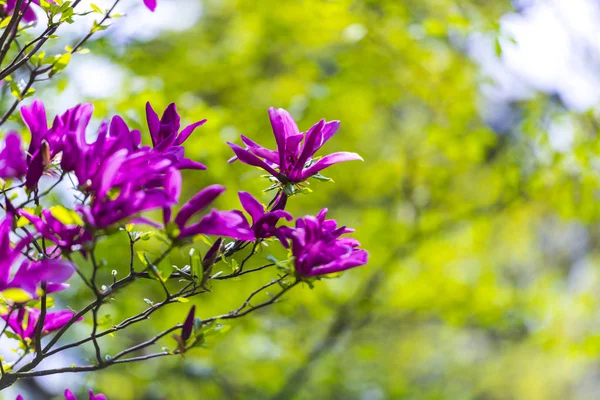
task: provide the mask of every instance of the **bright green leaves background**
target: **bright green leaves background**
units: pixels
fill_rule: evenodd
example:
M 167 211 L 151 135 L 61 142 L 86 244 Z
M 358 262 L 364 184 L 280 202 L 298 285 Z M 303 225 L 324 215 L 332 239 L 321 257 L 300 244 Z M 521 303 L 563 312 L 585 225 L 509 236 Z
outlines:
M 124 53 L 113 48 L 108 38 L 89 46 L 93 53 L 106 55 L 130 73 L 118 97 L 94 102 L 99 114 L 125 113 L 132 124 L 144 128 L 143 104 L 149 99 L 158 110 L 175 100 L 186 123 L 208 118 L 187 143 L 187 156 L 208 165 L 209 171 L 185 173 L 185 198 L 211 183 L 224 183 L 229 191 L 216 204 L 223 209 L 239 208 L 236 190 L 248 190 L 258 197 L 268 184 L 259 171 L 238 163 L 226 165 L 231 153 L 225 141 L 238 141 L 240 132 L 265 145 L 274 146 L 266 109 L 271 106 L 290 109 L 304 131 L 321 118 L 342 120 L 341 129 L 322 152 L 357 151 L 366 160 L 334 166 L 326 172 L 336 183 L 310 182 L 314 193 L 290 199 L 289 210 L 295 215 L 315 214 L 324 206 L 341 223 L 357 229 L 354 235 L 370 253 L 370 265 L 318 283 L 315 289 L 297 287 L 281 303 L 241 320 L 232 321 L 229 333 L 207 338 L 207 348 L 193 351 L 185 356 L 114 367 L 84 378 L 89 385 L 115 399 L 288 398 L 311 399 L 540 399 L 591 398 L 597 380 L 600 343 L 598 252 L 598 156 L 600 148 L 594 114 L 573 115 L 542 95 L 518 104 L 520 119 L 511 132 L 498 135 L 481 120 L 479 86 L 486 79 L 466 54 L 466 41 L 473 31 L 501 38 L 497 23 L 502 14 L 511 11 L 509 1 L 230 1 L 202 1 L 202 15 L 192 30 L 164 34 L 149 42 L 130 42 Z M 266 272 L 231 282 L 211 282 L 213 292 L 195 299 L 196 315 L 207 317 L 231 310 L 272 274 Z M 148 336 L 150 332 L 184 320 L 191 303 L 153 315 L 143 328 L 107 339 L 104 344 L 118 349 Z M 139 285 L 107 307 L 107 321 L 117 321 L 140 310 L 160 297 L 161 287 Z M 576 133 L 572 152 L 556 153 L 548 144 L 546 121 L 569 117 Z M 125 274 L 128 252 L 125 232 L 102 244 L 108 283 L 113 269 Z M 188 246 L 170 261 L 177 266 L 188 263 Z M 153 238 L 142 245 L 149 254 L 160 252 Z M 68 302 L 75 305 L 84 300 L 83 289 Z M 503 40 L 497 39 L 495 51 L 501 56 Z M 195 248 L 203 254 L 209 246 L 200 243 Z M 271 247 L 278 258 L 286 253 Z M 267 250 L 258 258 L 266 262 Z

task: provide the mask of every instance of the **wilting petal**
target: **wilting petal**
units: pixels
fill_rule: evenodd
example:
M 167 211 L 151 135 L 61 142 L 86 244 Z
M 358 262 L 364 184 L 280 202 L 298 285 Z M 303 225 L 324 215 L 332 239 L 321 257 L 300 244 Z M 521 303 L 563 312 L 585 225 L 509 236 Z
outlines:
M 361 156 L 356 153 L 344 152 L 338 152 L 325 156 L 310 167 L 303 171 L 302 178 L 306 179 L 324 169 L 335 164 L 343 162 L 357 160 L 364 161 Z
M 182 207 L 175 219 L 175 223 L 181 228 L 184 227 L 188 220 L 196 213 L 204 209 L 221 194 L 225 191 L 225 187 L 218 185 L 211 185 L 199 192 Z
M 228 144 L 232 149 L 240 161 L 246 164 L 262 168 L 268 172 L 272 175 L 276 177 L 280 174 L 275 170 L 262 160 L 253 154 L 249 151 L 235 144 L 228 142 Z

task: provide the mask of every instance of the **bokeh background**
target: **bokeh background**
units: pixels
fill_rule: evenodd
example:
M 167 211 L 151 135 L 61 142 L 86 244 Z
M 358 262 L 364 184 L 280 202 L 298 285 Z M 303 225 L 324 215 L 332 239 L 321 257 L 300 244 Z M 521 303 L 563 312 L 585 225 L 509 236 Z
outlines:
M 220 208 L 239 208 L 236 191 L 245 189 L 267 202 L 261 172 L 240 164 L 226 165 L 231 153 L 225 141 L 239 141 L 239 133 L 274 147 L 266 109 L 271 106 L 288 108 L 304 131 L 321 118 L 342 120 L 341 129 L 323 151 L 357 151 L 366 161 L 335 165 L 326 172 L 336 183 L 311 183 L 312 194 L 294 198 L 288 205 L 294 215 L 316 214 L 323 206 L 341 223 L 356 228 L 355 236 L 370 253 L 369 265 L 291 292 L 282 303 L 230 323 L 230 330 L 182 358 L 166 358 L 114 367 L 94 374 L 47 377 L 20 386 L 36 397 L 49 398 L 69 385 L 82 391 L 89 386 L 113 399 L 527 399 L 596 399 L 600 397 L 600 254 L 599 205 L 600 3 L 593 0 L 358 0 L 161 0 L 154 15 L 130 0 L 104 36 L 90 45 L 91 54 L 76 56 L 65 73 L 36 93 L 56 112 L 82 101 L 94 102 L 97 120 L 118 113 L 145 132 L 144 103 L 149 100 L 159 110 L 174 100 L 185 122 L 209 119 L 188 141 L 187 155 L 208 165 L 209 171 L 186 174 L 184 196 L 189 197 L 210 183 L 223 182 L 229 190 L 217 203 Z M 200 317 L 227 312 L 273 274 L 267 271 L 225 284 L 213 283 L 212 292 L 194 299 Z M 183 320 L 190 305 L 183 305 L 158 313 L 137 328 L 106 339 L 103 344 L 113 351 L 148 337 L 155 330 Z M 160 299 L 161 286 L 141 285 L 103 310 L 107 326 L 146 307 L 145 299 Z M 108 261 L 105 278 L 109 283 L 111 269 L 126 270 L 127 240 L 118 236 L 104 243 L 101 256 Z M 62 295 L 63 302 L 77 308 L 88 298 L 84 287 Z M 67 354 L 57 365 L 85 361 L 91 349 L 81 348 Z M 188 248 L 173 257 L 173 264 L 184 265 Z M 78 27 L 69 27 L 63 37 L 79 35 Z M 76 328 L 83 336 L 90 328 L 85 321 Z

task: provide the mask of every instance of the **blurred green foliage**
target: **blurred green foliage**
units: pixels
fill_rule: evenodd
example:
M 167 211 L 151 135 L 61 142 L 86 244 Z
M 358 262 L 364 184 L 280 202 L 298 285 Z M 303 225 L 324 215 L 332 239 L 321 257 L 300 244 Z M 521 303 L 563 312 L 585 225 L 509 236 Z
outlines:
M 342 120 L 341 129 L 324 151 L 357 151 L 366 160 L 334 166 L 326 172 L 336 183 L 311 183 L 314 193 L 293 198 L 288 207 L 294 215 L 316 214 L 323 206 L 341 223 L 357 229 L 355 235 L 370 253 L 370 265 L 318 283 L 313 291 L 305 286 L 291 292 L 284 302 L 232 323 L 229 333 L 209 340 L 209 348 L 196 350 L 185 356 L 114 367 L 85 377 L 86 383 L 112 399 L 265 399 L 535 399 L 593 398 L 598 389 L 600 340 L 598 250 L 598 156 L 600 148 L 594 114 L 572 115 L 542 95 L 519 105 L 521 119 L 511 132 L 497 135 L 481 120 L 478 87 L 484 78 L 465 53 L 465 42 L 472 31 L 496 35 L 498 18 L 511 9 L 508 1 L 449 0 L 399 1 L 304 0 L 280 1 L 205 0 L 199 22 L 189 31 L 163 34 L 151 42 L 129 44 L 124 53 L 113 50 L 106 39 L 91 47 L 92 52 L 105 54 L 148 84 L 141 88 L 135 79 L 127 80 L 118 98 L 95 102 L 100 114 L 125 113 L 143 129 L 143 106 L 148 99 L 158 109 L 174 100 L 187 123 L 207 117 L 208 121 L 188 142 L 187 155 L 208 165 L 209 171 L 186 173 L 185 197 L 214 182 L 226 184 L 229 192 L 216 204 L 223 209 L 238 208 L 237 189 L 259 194 L 268 185 L 259 171 L 238 163 L 226 165 L 231 153 L 225 141 L 238 141 L 239 133 L 275 147 L 266 111 L 269 106 L 288 108 L 304 131 L 321 118 Z M 193 301 L 200 318 L 229 311 L 273 273 L 268 271 L 233 282 L 212 283 L 212 292 Z M 143 327 L 103 340 L 114 351 L 147 337 L 149 333 L 185 319 L 189 303 L 152 316 Z M 160 300 L 160 286 L 140 285 L 104 310 L 115 322 L 146 307 L 145 299 Z M 548 145 L 547 121 L 568 117 L 576 131 L 572 152 L 558 153 Z M 125 272 L 128 247 L 124 236 L 103 244 L 107 282 L 112 268 Z M 178 266 L 186 263 L 187 248 L 171 261 Z M 83 289 L 69 300 L 75 304 L 85 300 Z M 145 244 L 149 251 L 160 244 L 151 240 Z

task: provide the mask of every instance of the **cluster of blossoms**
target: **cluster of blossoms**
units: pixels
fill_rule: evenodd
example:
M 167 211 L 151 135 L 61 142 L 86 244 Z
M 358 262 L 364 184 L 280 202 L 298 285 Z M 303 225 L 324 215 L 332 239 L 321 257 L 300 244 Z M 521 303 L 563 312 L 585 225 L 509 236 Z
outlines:
M 182 128 L 176 106 L 170 103 L 160 118 L 148 102 L 145 110 L 150 142 L 145 146 L 140 130 L 131 129 L 119 115 L 101 124 L 93 141 L 85 138 L 94 108 L 88 104 L 79 105 L 56 117 L 49 126 L 43 102 L 37 101 L 21 108 L 21 117 L 31 136 L 26 151 L 18 133 L 12 132 L 6 134 L 0 156 L 0 178 L 6 181 L 17 180 L 23 183 L 4 190 L 6 201 L 4 218 L 0 223 L 0 291 L 9 301 L 3 318 L 10 329 L 28 345 L 34 344 L 37 334 L 46 335 L 74 322 L 77 316 L 67 310 L 41 314 L 39 309 L 28 306 L 28 302 L 48 293 L 65 290 L 76 268 L 70 260 L 70 253 L 79 252 L 85 257 L 97 241 L 128 224 L 146 224 L 159 229 L 174 247 L 190 243 L 196 235 L 211 235 L 218 238 L 201 263 L 209 268 L 228 244 L 258 243 L 267 238 L 274 238 L 291 251 L 296 280 L 308 280 L 321 275 L 343 271 L 367 263 L 367 255 L 356 240 L 341 236 L 354 231 L 326 218 L 327 208 L 316 215 L 296 219 L 295 226 L 281 225 L 282 221 L 292 222 L 295 218 L 285 210 L 289 196 L 295 194 L 295 188 L 328 167 L 339 162 L 362 159 L 356 153 L 335 153 L 316 160 L 314 155 L 337 131 L 340 123 L 320 121 L 303 134 L 287 111 L 270 109 L 269 114 L 277 145 L 277 151 L 269 150 L 242 136 L 246 149 L 229 142 L 238 161 L 265 169 L 272 175 L 278 192 L 267 208 L 248 192 L 238 192 L 243 211 L 210 209 L 210 204 L 226 190 L 222 185 L 211 185 L 200 191 L 179 208 L 182 185 L 182 170 L 205 170 L 204 165 L 187 157 L 183 144 L 207 120 L 202 120 Z M 62 207 L 28 209 L 24 206 L 31 202 L 39 204 L 40 182 L 44 175 L 58 181 L 68 176 L 79 194 L 78 203 L 72 210 Z M 23 188 L 28 199 L 16 207 L 6 194 L 13 188 Z M 163 212 L 159 223 L 141 215 L 153 210 Z M 187 322 L 182 336 L 190 336 L 191 320 Z M 9 296 L 11 290 L 19 293 L 18 299 Z M 66 391 L 65 398 L 73 399 L 73 393 Z M 35 233 L 25 228 L 24 224 L 33 226 Z M 90 393 L 90 399 L 104 399 Z M 43 240 L 43 249 L 37 242 Z

